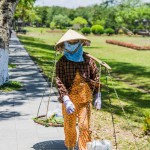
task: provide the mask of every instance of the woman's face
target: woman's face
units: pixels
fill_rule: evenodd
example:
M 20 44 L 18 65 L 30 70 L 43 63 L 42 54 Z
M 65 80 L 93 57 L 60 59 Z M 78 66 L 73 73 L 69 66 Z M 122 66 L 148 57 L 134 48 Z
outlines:
M 79 40 L 71 40 L 67 42 L 70 44 L 75 44 L 79 42 Z

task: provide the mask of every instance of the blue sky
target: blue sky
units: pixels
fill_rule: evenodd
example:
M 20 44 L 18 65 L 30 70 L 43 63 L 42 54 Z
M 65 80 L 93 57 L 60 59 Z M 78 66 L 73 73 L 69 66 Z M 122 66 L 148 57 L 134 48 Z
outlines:
M 81 6 L 86 6 L 100 3 L 104 0 L 36 0 L 36 1 L 35 5 L 46 6 L 62 6 L 70 8 L 75 8 Z M 150 0 L 141 0 L 144 2 L 150 2 Z

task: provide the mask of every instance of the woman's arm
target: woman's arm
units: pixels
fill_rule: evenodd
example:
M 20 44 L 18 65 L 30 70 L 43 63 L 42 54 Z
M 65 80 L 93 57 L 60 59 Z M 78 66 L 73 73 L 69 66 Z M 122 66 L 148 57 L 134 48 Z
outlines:
M 94 93 L 93 94 L 99 93 L 98 92 L 100 87 L 98 86 L 100 86 L 99 71 L 99 70 L 95 62 L 91 57 L 90 59 L 90 77 L 92 86 Z
M 66 95 L 68 95 L 68 92 L 64 84 L 65 82 L 65 77 L 64 73 L 63 64 L 61 63 L 64 63 L 59 60 L 56 64 L 56 83 L 60 97 L 59 96 L 59 101 L 62 102 L 63 101 L 63 97 Z

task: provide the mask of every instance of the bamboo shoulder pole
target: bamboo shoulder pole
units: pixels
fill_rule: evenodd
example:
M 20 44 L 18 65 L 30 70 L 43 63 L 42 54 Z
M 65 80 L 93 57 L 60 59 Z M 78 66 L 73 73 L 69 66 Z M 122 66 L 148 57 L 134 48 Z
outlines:
M 107 64 L 99 59 L 98 59 L 90 54 L 88 53 L 85 54 L 99 63 L 99 64 L 103 66 L 109 70 L 111 70 L 111 67 Z

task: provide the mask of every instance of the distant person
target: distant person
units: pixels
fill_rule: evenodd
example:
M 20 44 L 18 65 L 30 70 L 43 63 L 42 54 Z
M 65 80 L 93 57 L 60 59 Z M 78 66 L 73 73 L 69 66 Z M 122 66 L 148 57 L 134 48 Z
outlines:
M 62 102 L 62 110 L 64 118 L 65 145 L 69 150 L 73 150 L 76 145 L 77 137 L 76 126 L 76 122 L 78 118 L 79 133 L 79 137 L 78 142 L 79 150 L 87 150 L 86 143 L 91 141 L 90 120 L 91 108 L 91 104 L 94 94 L 94 105 L 96 109 L 101 109 L 101 102 L 100 93 L 98 92 L 99 86 L 99 76 L 98 69 L 93 59 L 88 56 L 83 51 L 83 46 L 88 44 L 91 42 L 87 38 L 80 34 L 72 30 L 68 30 L 58 42 L 55 47 L 57 50 L 65 52 L 64 54 L 58 61 L 56 65 L 56 82 L 60 97 L 59 98 L 60 102 Z

